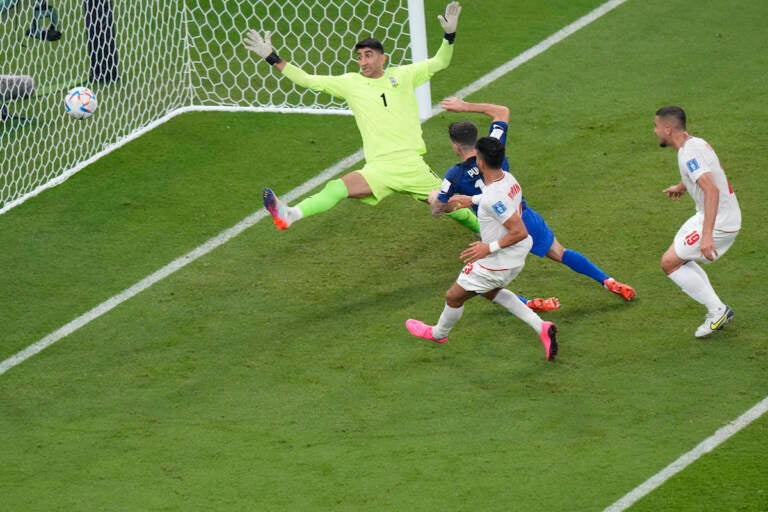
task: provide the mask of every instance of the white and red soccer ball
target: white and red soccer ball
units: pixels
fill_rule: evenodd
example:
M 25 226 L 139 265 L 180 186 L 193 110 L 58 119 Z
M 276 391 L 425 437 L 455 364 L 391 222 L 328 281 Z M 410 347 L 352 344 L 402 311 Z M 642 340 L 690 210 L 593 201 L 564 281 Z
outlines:
M 94 112 L 97 107 L 97 99 L 95 93 L 88 88 L 80 86 L 72 89 L 67 93 L 64 100 L 66 112 L 72 117 L 76 119 L 84 119 L 90 117 Z

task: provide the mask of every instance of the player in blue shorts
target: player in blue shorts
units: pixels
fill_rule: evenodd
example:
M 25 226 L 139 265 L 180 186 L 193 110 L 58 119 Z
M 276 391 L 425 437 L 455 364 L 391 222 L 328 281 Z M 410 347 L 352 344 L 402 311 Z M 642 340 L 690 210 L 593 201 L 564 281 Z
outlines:
M 444 178 L 440 190 L 432 192 L 429 199 L 433 215 L 438 216 L 455 208 L 455 204 L 449 203 L 449 199 L 455 194 L 473 196 L 481 194 L 484 185 L 476 165 L 474 146 L 478 136 L 478 128 L 469 121 L 461 121 L 450 124 L 449 135 L 455 152 L 463 160 L 449 169 Z M 627 301 L 631 301 L 636 295 L 633 288 L 612 278 L 579 252 L 563 247 L 557 240 L 553 232 L 541 215 L 531 208 L 523 198 L 522 203 L 522 219 L 533 240 L 533 245 L 530 252 L 540 257 L 545 256 L 591 278 L 608 290 L 619 295 Z M 505 144 L 509 119 L 509 108 L 500 105 L 481 103 L 470 103 L 457 98 L 448 98 L 441 102 L 442 108 L 449 112 L 464 112 L 481 113 L 493 118 L 488 134 Z M 505 156 L 502 169 L 509 172 L 509 163 Z M 477 208 L 477 203 L 473 198 L 473 208 Z

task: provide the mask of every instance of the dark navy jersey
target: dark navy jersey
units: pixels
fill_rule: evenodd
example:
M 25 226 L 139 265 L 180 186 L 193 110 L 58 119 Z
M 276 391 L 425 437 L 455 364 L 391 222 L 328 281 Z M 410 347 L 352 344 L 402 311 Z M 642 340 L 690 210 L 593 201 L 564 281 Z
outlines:
M 471 196 L 482 193 L 484 186 L 481 174 L 477 166 L 475 156 L 451 167 L 444 177 L 438 199 L 446 204 L 453 194 L 459 194 Z M 524 197 L 521 200 L 522 213 L 521 217 L 533 241 L 533 245 L 530 252 L 540 257 L 546 256 L 555 239 L 554 233 L 538 212 L 529 207 Z M 495 121 L 490 125 L 489 136 L 496 138 L 505 145 L 508 125 L 503 122 Z M 506 155 L 501 166 L 503 170 L 509 172 L 509 164 Z M 472 205 L 473 209 L 477 215 L 478 205 Z
M 475 157 L 471 157 L 466 160 L 451 167 L 446 173 L 442 182 L 440 192 L 437 197 L 442 203 L 447 203 L 450 197 L 455 194 L 459 194 L 471 196 L 480 194 L 484 185 L 480 171 L 477 166 Z M 495 121 L 491 123 L 488 136 L 498 139 L 502 144 L 506 144 L 506 139 L 508 126 L 507 123 L 500 121 Z M 506 155 L 501 167 L 505 171 L 509 172 L 509 164 Z M 477 212 L 477 205 L 473 205 L 473 209 Z

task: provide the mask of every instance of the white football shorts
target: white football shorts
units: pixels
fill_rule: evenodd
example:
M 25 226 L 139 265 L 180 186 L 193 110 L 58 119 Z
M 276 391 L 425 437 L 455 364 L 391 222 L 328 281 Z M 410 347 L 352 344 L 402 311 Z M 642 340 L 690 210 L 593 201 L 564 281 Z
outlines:
M 525 259 L 531 244 L 516 244 L 514 251 L 518 253 L 514 259 L 508 259 L 504 269 L 495 268 L 489 265 L 487 259 L 482 259 L 464 266 L 456 281 L 463 289 L 481 294 L 494 289 L 506 287 L 520 272 L 523 268 L 525 264 Z
M 700 243 L 703 221 L 703 216 L 696 214 L 687 220 L 678 231 L 674 239 L 674 250 L 679 257 L 684 260 L 693 260 L 704 263 L 711 263 L 711 261 L 702 256 L 700 248 Z M 734 242 L 738 232 L 726 232 L 715 229 L 713 232 L 713 239 L 717 253 L 714 262 L 725 254 Z

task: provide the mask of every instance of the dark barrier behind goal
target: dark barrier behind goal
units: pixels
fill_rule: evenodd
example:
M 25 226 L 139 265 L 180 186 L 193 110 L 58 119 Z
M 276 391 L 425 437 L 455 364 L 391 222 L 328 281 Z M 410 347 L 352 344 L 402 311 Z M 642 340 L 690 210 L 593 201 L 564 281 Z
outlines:
M 109 83 L 118 79 L 118 60 L 113 27 L 114 22 L 112 8 L 110 0 L 83 0 L 85 21 L 88 37 L 88 50 L 90 58 L 90 70 L 89 81 L 94 82 Z

